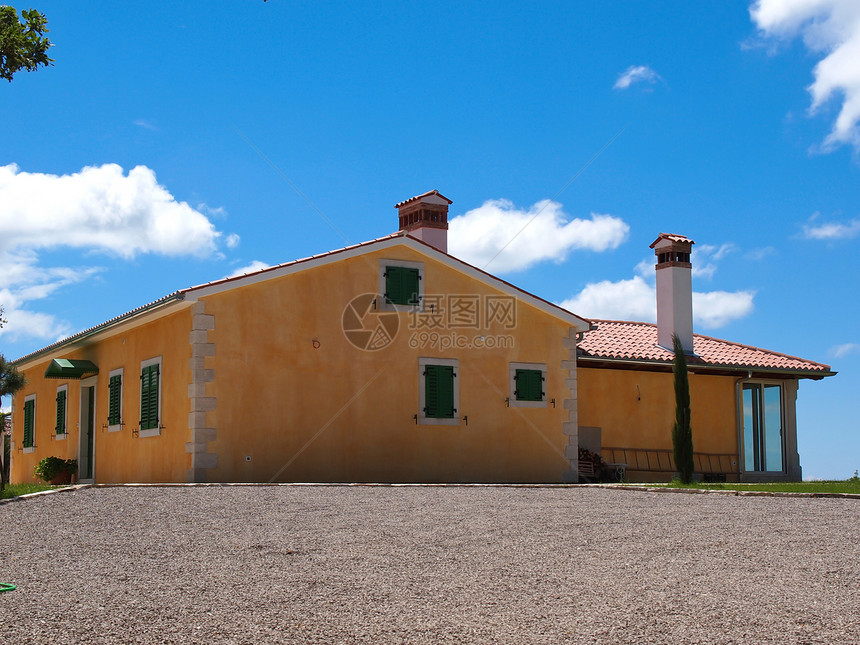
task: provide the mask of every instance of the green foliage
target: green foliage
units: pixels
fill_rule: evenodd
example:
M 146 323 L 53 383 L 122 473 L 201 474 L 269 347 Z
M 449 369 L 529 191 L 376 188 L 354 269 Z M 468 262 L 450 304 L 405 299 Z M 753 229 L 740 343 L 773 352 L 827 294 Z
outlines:
M 0 397 L 13 395 L 27 384 L 24 376 L 19 372 L 15 366 L 8 362 L 2 354 L 0 354 Z
M 860 473 L 856 468 L 852 477 L 851 477 L 847 480 L 848 482 L 860 484 Z
M 26 385 L 26 379 L 14 366 L 7 362 L 4 356 L 0 353 L 0 397 L 6 396 L 14 394 Z M 0 415 L 0 436 L 2 436 L 2 445 L 0 445 L 0 491 L 2 491 L 8 481 L 9 465 L 9 443 L 10 439 L 5 433 L 5 415 Z
M 67 472 L 74 473 L 77 468 L 77 460 L 73 459 L 66 460 L 58 457 L 50 456 L 42 459 L 34 468 L 34 474 L 46 482 L 49 482 L 59 475 Z
M 47 56 L 47 50 L 53 45 L 44 34 L 48 32 L 46 16 L 35 9 L 22 10 L 20 22 L 15 8 L 3 4 L 0 8 L 0 77 L 11 82 L 14 74 L 20 70 L 35 71 L 39 65 L 50 66 L 54 61 Z
M 23 483 L 19 484 L 10 484 L 4 491 L 0 491 L 0 499 L 10 498 L 51 489 L 55 487 L 46 484 L 28 483 Z
M 842 481 L 815 481 L 793 482 L 759 483 L 697 483 L 683 484 L 677 480 L 667 484 L 656 484 L 660 486 L 664 486 L 672 488 L 688 488 L 709 490 L 760 491 L 773 492 L 833 494 L 835 493 L 860 494 L 860 477 L 853 477 Z
M 688 485 L 691 481 L 694 467 L 692 433 L 690 421 L 690 402 L 689 383 L 686 357 L 680 341 L 677 335 L 673 335 L 674 358 L 673 363 L 674 387 L 676 404 L 675 417 L 672 433 L 675 466 L 683 483 Z

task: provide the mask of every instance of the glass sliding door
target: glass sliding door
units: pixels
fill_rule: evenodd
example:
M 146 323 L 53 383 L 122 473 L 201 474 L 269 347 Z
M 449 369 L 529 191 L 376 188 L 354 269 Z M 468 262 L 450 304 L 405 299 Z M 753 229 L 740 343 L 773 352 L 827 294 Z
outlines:
M 744 469 L 749 472 L 784 472 L 783 447 L 782 390 L 780 384 L 744 383 L 742 393 Z

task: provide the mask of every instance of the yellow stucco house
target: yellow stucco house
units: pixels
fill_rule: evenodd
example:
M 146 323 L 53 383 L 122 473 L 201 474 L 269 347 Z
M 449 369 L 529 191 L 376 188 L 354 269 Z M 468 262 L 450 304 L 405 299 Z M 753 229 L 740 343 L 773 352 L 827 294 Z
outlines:
M 830 376 L 830 366 L 693 334 L 689 254 L 692 240 L 665 234 L 657 239 L 658 324 L 586 320 L 447 254 L 448 199 L 434 190 L 397 204 L 400 232 L 380 239 L 173 293 L 15 361 L 29 383 L 13 399 L 12 481 L 31 481 L 35 464 L 47 455 L 78 459 L 80 482 L 278 481 L 427 482 L 577 482 L 581 446 L 602 454 L 605 461 L 625 465 L 628 479 L 666 479 L 673 473 L 670 430 L 673 414 L 671 333 L 679 333 L 689 353 L 696 470 L 709 479 L 800 479 L 794 408 L 798 379 Z

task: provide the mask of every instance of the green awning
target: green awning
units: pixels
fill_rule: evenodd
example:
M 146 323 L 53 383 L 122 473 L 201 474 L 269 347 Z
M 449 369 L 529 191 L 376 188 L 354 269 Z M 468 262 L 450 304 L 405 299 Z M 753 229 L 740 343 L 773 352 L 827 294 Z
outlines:
M 93 375 L 98 373 L 98 368 L 95 364 L 88 360 L 78 359 L 53 359 L 49 365 L 45 373 L 45 378 L 62 379 L 80 379 L 85 375 Z

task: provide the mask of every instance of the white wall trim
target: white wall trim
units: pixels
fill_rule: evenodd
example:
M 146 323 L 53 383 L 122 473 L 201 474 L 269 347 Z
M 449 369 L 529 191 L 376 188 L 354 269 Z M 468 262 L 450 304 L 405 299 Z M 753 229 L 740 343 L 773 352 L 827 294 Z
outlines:
M 454 257 L 439 251 L 430 245 L 407 235 L 399 235 L 375 241 L 292 262 L 238 278 L 192 288 L 186 291 L 186 298 L 190 301 L 224 291 L 281 277 L 335 262 L 372 253 L 384 249 L 405 246 L 425 256 L 438 261 L 452 269 L 477 280 L 538 309 L 574 327 L 579 332 L 589 331 L 591 325 L 588 321 L 558 306 L 552 304 L 507 282 Z
M 78 475 L 82 472 L 84 464 L 81 456 L 86 448 L 85 443 L 86 435 L 84 431 L 86 420 L 84 416 L 85 410 L 84 411 L 83 399 L 86 388 L 93 387 L 93 406 L 90 413 L 93 417 L 92 477 L 90 478 L 83 478 L 79 476 L 79 483 L 94 483 L 96 471 L 95 467 L 97 442 L 97 419 L 94 412 L 98 409 L 98 375 L 80 380 L 79 394 L 78 453 Z
M 563 338 L 563 346 L 569 351 L 569 358 L 561 361 L 561 370 L 568 370 L 568 376 L 564 382 L 568 397 L 563 400 L 563 409 L 568 410 L 568 419 L 562 423 L 562 433 L 568 437 L 568 442 L 565 448 L 565 456 L 569 464 L 569 469 L 562 474 L 562 480 L 571 483 L 577 483 L 579 478 L 578 465 L 579 436 L 578 413 L 577 364 L 577 345 L 579 328 L 570 326 L 567 337 Z
M 213 368 L 206 369 L 207 358 L 215 356 L 216 348 L 215 343 L 210 341 L 210 331 L 215 331 L 215 315 L 205 313 L 205 301 L 199 299 L 192 309 L 192 323 L 189 338 L 191 350 L 191 357 L 189 361 L 190 377 L 188 388 L 188 395 L 190 411 L 188 419 L 189 439 L 185 446 L 186 453 L 191 454 L 191 467 L 186 470 L 186 482 L 205 482 L 209 479 L 208 471 L 218 467 L 218 455 L 209 445 L 217 439 L 217 430 L 209 413 L 217 408 L 217 398 L 214 394 L 215 372 Z

